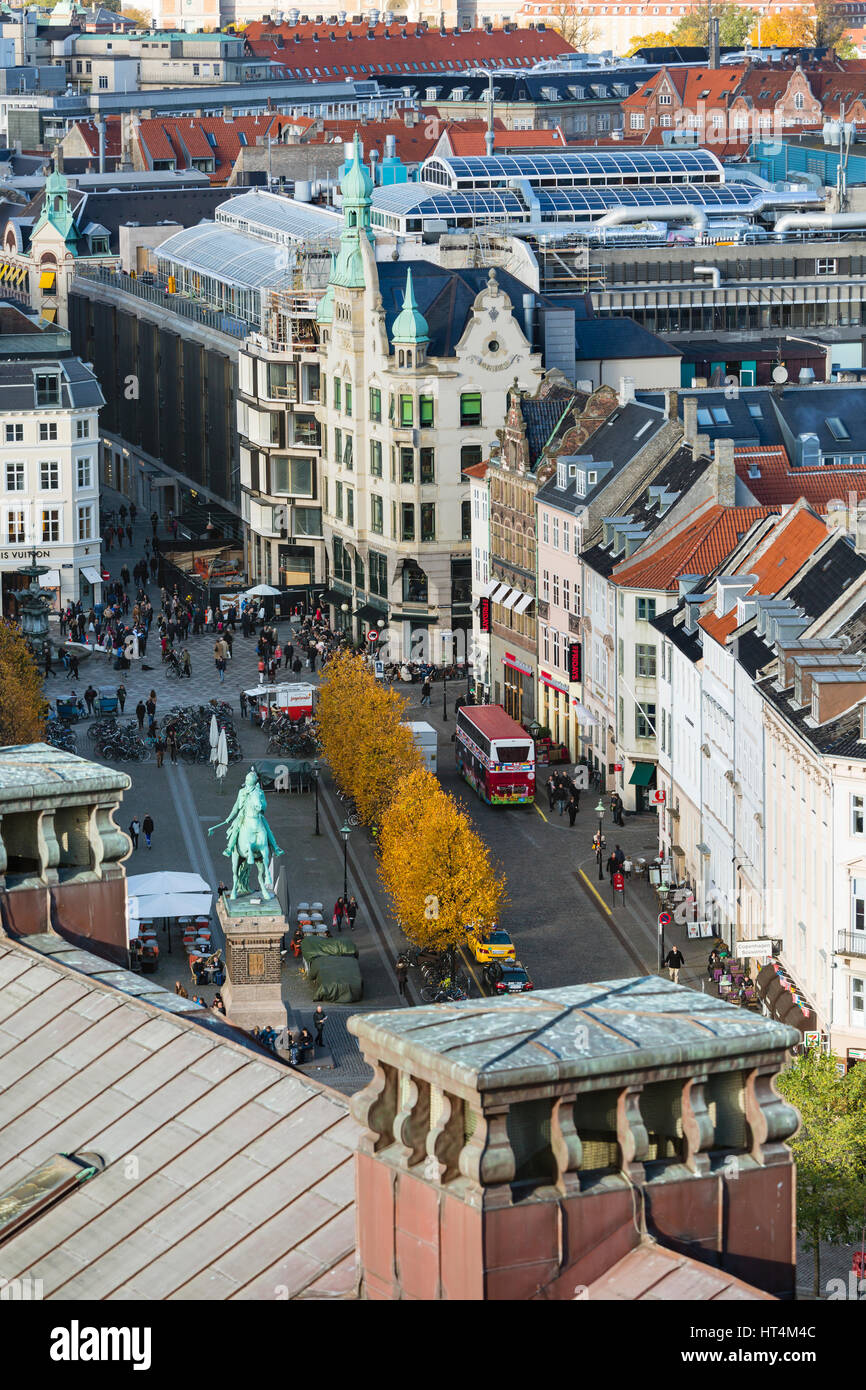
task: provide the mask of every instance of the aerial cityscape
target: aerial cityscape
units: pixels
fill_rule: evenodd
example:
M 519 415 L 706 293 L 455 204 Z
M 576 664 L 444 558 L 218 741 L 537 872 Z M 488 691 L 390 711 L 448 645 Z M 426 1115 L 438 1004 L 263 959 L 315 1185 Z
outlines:
M 494 1301 L 689 1302 L 664 1344 L 670 1362 L 822 1363 L 823 1303 L 866 1300 L 866 4 L 521 0 L 324 14 L 228 0 L 154 0 L 153 5 L 0 4 L 0 1300 L 27 1303 L 51 1362 L 116 1361 L 156 1372 L 181 1349 L 168 1321 L 173 1302 Z

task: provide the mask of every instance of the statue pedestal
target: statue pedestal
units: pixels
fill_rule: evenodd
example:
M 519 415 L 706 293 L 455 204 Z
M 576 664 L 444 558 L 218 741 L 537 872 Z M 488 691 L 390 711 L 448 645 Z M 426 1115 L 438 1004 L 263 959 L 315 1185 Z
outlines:
M 267 1025 L 280 1029 L 287 1024 L 287 1012 L 281 996 L 281 943 L 288 926 L 276 899 L 262 900 L 254 894 L 232 901 L 221 896 L 217 905 L 217 915 L 226 939 L 226 979 L 221 991 L 228 1020 L 246 1030 Z

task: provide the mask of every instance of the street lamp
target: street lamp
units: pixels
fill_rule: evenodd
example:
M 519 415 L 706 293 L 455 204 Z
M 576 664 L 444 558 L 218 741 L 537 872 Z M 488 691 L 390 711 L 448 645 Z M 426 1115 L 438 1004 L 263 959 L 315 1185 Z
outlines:
M 378 634 L 376 644 L 376 654 L 378 658 L 379 649 L 381 641 L 382 633 L 386 625 L 385 620 L 381 618 L 377 620 L 376 626 L 378 630 Z
M 598 877 L 601 882 L 604 877 L 602 846 L 602 830 L 605 808 L 603 801 L 600 797 L 597 805 L 595 811 L 598 818 L 598 842 L 597 855 Z
M 319 771 L 317 767 L 311 768 L 311 775 L 314 784 L 315 800 L 315 836 L 321 835 L 319 817 L 319 794 L 318 790 L 319 784 Z
M 448 722 L 447 699 L 447 677 L 443 676 L 443 722 Z
M 348 897 L 347 868 L 347 855 L 348 843 L 352 828 L 346 823 L 340 828 L 340 835 L 342 836 L 344 845 L 344 887 L 343 898 L 345 903 Z

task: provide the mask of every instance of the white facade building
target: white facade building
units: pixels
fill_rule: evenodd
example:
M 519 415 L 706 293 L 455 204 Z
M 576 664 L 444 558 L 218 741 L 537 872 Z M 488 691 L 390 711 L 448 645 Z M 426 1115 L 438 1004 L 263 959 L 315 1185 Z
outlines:
M 16 592 L 30 583 L 16 569 L 30 560 L 34 545 L 38 562 L 50 567 L 40 584 L 54 594 L 53 608 L 81 599 L 87 607 L 101 595 L 99 499 L 99 409 L 105 402 L 93 371 L 78 358 L 68 355 L 68 335 L 42 327 L 8 304 L 0 310 L 6 319 L 0 368 L 0 485 L 2 489 L 2 542 L 0 572 L 4 617 L 17 616 Z

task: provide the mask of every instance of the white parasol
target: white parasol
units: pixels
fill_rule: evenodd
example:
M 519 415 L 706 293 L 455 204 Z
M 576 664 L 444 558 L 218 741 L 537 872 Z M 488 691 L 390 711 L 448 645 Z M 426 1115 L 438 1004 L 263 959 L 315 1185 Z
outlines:
M 210 724 L 209 738 L 210 748 L 210 755 L 209 762 L 216 763 L 218 755 L 217 751 L 219 738 L 219 728 L 215 714 L 213 714 Z
M 221 729 L 219 735 L 216 764 L 216 775 L 218 779 L 223 779 L 227 773 L 228 767 L 228 753 L 225 729 Z
M 263 583 L 255 586 L 245 591 L 245 597 L 280 596 L 281 590 Z

